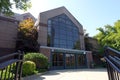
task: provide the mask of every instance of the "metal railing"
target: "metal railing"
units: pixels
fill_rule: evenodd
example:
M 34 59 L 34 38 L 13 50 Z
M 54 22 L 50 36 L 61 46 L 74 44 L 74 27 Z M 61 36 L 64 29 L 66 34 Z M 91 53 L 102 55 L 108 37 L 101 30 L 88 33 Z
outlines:
M 24 54 L 23 53 L 19 51 L 19 52 L 14 53 L 0 57 L 0 80 L 21 80 L 22 70 L 23 56 Z
M 104 51 L 105 49 L 105 58 L 107 65 L 107 69 L 109 80 L 120 80 L 120 52 L 116 50 L 109 47 L 105 47 Z

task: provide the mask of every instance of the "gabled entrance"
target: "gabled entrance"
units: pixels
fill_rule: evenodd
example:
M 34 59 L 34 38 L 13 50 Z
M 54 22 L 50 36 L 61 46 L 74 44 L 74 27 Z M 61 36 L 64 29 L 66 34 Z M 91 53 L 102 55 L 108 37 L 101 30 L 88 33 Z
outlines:
M 93 62 L 92 54 L 91 51 L 78 50 L 72 49 L 57 48 L 53 47 L 49 47 L 41 46 L 40 48 L 40 52 L 47 56 L 50 64 L 50 69 L 70 69 L 85 68 L 89 68 L 91 67 L 91 63 Z

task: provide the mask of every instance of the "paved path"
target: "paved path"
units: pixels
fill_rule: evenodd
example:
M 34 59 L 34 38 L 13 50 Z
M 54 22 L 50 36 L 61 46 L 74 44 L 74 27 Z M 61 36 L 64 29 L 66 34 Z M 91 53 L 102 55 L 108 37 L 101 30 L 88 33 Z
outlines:
M 68 69 L 70 70 L 56 70 L 50 71 L 43 75 L 38 75 L 34 76 L 34 79 L 32 78 L 26 79 L 28 80 L 108 80 L 106 69 L 70 69 L 72 70 Z

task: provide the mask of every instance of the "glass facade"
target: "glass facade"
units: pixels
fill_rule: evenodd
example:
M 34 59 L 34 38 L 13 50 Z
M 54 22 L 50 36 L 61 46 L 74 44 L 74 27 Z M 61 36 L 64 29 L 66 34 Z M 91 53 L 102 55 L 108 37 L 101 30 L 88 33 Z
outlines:
M 59 48 L 75 49 L 80 49 L 80 41 L 79 30 L 77 26 L 71 21 L 67 15 L 63 14 L 56 16 L 49 19 L 48 20 L 48 33 L 47 42 L 47 46 Z M 74 51 L 72 52 L 73 51 L 68 52 L 70 51 L 66 52 L 67 51 L 54 50 L 51 54 L 52 68 L 55 69 L 62 69 L 77 68 L 84 66 L 84 67 L 86 66 L 85 55 L 83 55 L 80 53 L 78 53 Z
M 79 30 L 75 24 L 69 19 L 67 15 L 63 14 L 62 14 L 60 15 L 59 15 L 49 19 L 48 22 L 48 35 L 47 42 L 47 46 L 54 47 L 62 48 L 75 49 L 80 49 L 80 43 Z

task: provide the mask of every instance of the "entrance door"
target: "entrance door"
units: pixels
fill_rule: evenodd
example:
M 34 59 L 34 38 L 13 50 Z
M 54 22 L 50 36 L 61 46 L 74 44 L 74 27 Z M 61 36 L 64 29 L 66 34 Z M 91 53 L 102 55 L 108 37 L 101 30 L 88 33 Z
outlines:
M 52 53 L 52 68 L 55 69 L 63 69 L 64 67 L 64 58 L 63 53 Z
M 65 64 L 66 62 L 65 67 L 66 68 L 70 69 L 71 68 L 75 68 L 75 54 L 65 54 Z
M 87 67 L 86 66 L 86 55 L 84 54 L 77 54 L 77 68 Z

